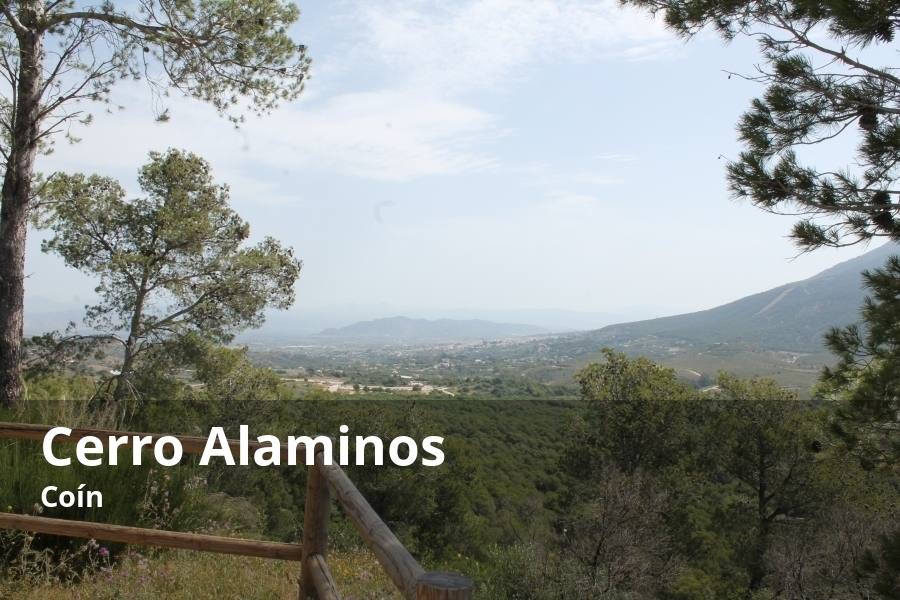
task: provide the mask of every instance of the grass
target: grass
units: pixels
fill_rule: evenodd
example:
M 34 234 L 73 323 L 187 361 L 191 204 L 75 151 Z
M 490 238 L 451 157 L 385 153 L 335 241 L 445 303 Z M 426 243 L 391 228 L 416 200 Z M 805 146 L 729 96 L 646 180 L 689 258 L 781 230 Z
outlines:
M 0 582 L 0 598 L 20 598 L 24 600 L 156 600 L 160 598 L 174 599 L 209 600 L 241 599 L 254 600 L 296 599 L 299 563 L 178 550 L 161 552 L 150 558 L 140 554 L 129 554 L 116 563 L 77 583 L 69 585 L 55 584 L 21 589 Z M 328 558 L 329 567 L 344 599 L 368 600 L 401 598 L 370 552 L 361 549 L 333 553 Z

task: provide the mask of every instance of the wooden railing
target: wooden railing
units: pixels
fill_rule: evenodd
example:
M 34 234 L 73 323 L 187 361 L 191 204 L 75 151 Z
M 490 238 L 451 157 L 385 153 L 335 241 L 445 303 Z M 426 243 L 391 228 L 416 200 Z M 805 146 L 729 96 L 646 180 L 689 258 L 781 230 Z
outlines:
M 5 513 L 0 513 L 0 528 L 115 542 L 296 561 L 301 563 L 298 594 L 299 599 L 337 600 L 341 598 L 327 564 L 328 528 L 332 494 L 393 583 L 406 598 L 413 600 L 470 600 L 473 595 L 473 584 L 470 579 L 454 573 L 426 572 L 377 514 L 339 466 L 325 464 L 321 453 L 316 453 L 314 465 L 309 466 L 302 544 L 292 544 L 146 529 L 142 528 Z M 42 440 L 51 426 L 0 422 L 0 438 Z M 128 436 L 147 436 L 154 438 L 165 435 L 92 429 L 73 429 L 70 436 L 56 438 L 62 441 L 74 442 L 86 436 Z M 171 436 L 179 440 L 185 453 L 201 455 L 208 439 L 189 436 Z M 239 448 L 238 440 L 228 440 L 233 451 Z M 287 458 L 287 445 L 282 444 L 282 457 Z M 251 452 L 260 445 L 250 442 Z

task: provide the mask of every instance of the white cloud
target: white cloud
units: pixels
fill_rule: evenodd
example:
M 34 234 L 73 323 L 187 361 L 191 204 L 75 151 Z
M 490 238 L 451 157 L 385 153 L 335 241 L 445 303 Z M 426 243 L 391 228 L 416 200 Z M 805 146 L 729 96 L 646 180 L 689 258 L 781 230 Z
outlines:
M 389 180 L 406 180 L 421 176 L 457 174 L 500 164 L 491 155 L 490 143 L 502 134 L 500 120 L 465 97 L 469 92 L 502 89 L 516 81 L 539 76 L 555 63 L 642 59 L 662 55 L 677 43 L 662 25 L 641 12 L 621 9 L 615 2 L 606 0 L 469 0 L 461 3 L 432 0 L 394 0 L 376 3 L 343 3 L 332 21 L 350 33 L 342 68 L 324 75 L 344 79 L 349 88 L 371 90 L 374 77 L 377 90 L 342 94 L 313 109 L 302 105 L 290 114 L 290 130 L 298 132 L 298 145 L 282 144 L 281 158 L 301 157 L 304 162 L 358 176 Z M 618 182 L 620 178 L 592 173 L 569 174 L 569 185 L 603 185 Z M 313 155 L 299 149 L 301 145 L 315 148 Z M 544 178 L 561 178 L 545 172 Z
M 382 180 L 404 180 L 427 175 L 446 175 L 483 168 L 493 162 L 480 148 L 501 133 L 490 114 L 459 102 L 418 94 L 413 90 L 382 90 L 339 95 L 316 107 L 299 106 L 254 124 L 249 142 L 253 152 L 262 151 L 281 167 L 309 165 L 360 177 Z
M 350 39 L 334 45 L 301 101 L 246 124 L 241 132 L 235 132 L 208 107 L 185 99 L 170 99 L 172 123 L 154 123 L 147 90 L 142 84 L 122 85 L 115 93 L 130 110 L 100 118 L 85 136 L 86 142 L 73 148 L 60 147 L 58 156 L 45 162 L 47 168 L 94 170 L 96 164 L 120 177 L 130 177 L 145 160 L 147 151 L 171 146 L 190 149 L 210 159 L 226 180 L 254 176 L 267 169 L 293 170 L 302 168 L 381 181 L 405 181 L 425 176 L 456 175 L 499 165 L 493 143 L 506 133 L 501 118 L 463 95 L 468 91 L 489 89 L 544 72 L 555 62 L 603 60 L 656 52 L 671 43 L 671 36 L 642 13 L 623 10 L 608 0 L 470 0 L 463 2 L 439 2 L 435 0 L 392 0 L 378 3 L 356 2 L 342 5 L 331 22 L 334 37 Z M 604 185 L 618 180 L 604 173 L 568 173 L 566 185 Z M 542 185 L 557 187 L 562 176 L 544 172 Z M 292 194 L 270 189 L 268 194 L 281 202 L 291 202 Z
M 389 2 L 359 4 L 349 15 L 359 33 L 358 49 L 361 56 L 381 61 L 398 77 L 420 87 L 456 93 L 503 85 L 510 77 L 527 77 L 529 69 L 551 61 L 581 62 L 607 58 L 643 59 L 660 55 L 674 45 L 674 39 L 659 22 L 649 19 L 645 13 L 622 8 L 610 0 L 473 0 L 462 2 L 393 0 Z
M 314 103 L 304 102 L 284 107 L 264 117 L 251 119 L 241 130 L 234 130 L 210 108 L 192 100 L 173 99 L 170 104 L 172 119 L 169 123 L 156 123 L 139 86 L 124 87 L 119 98 L 131 109 L 99 118 L 83 132 L 84 141 L 71 147 L 62 142 L 53 155 L 41 161 L 40 168 L 50 171 L 55 169 L 93 171 L 102 166 L 104 172 L 130 181 L 151 150 L 162 150 L 168 147 L 186 148 L 208 158 L 219 172 L 228 171 L 225 181 L 249 177 L 260 169 L 291 171 L 306 168 L 377 180 L 400 181 L 428 175 L 446 175 L 483 168 L 493 163 L 481 147 L 501 134 L 490 114 L 471 106 L 410 91 L 388 90 L 342 94 Z

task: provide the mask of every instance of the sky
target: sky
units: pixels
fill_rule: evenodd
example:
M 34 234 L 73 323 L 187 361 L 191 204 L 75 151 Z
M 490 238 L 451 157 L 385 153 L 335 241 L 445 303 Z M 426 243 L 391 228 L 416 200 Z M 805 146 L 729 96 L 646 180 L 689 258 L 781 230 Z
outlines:
M 414 310 L 423 315 L 447 309 L 563 309 L 632 315 L 667 314 L 707 308 L 813 274 L 866 249 L 822 250 L 800 256 L 786 236 L 794 219 L 771 215 L 729 197 L 724 176 L 725 161 L 739 152 L 734 125 L 760 87 L 725 72 L 750 73 L 760 57 L 754 44 L 742 39 L 727 45 L 710 31 L 686 43 L 646 15 L 600 0 L 420 0 L 369 2 L 306 0 L 294 34 L 313 56 L 313 70 L 302 99 L 235 130 L 208 105 L 176 97 L 165 101 L 172 119 L 162 124 L 154 119 L 162 105 L 142 83 L 123 83 L 113 96 L 126 109 L 96 116 L 94 123 L 76 132 L 83 140 L 73 146 L 60 141 L 54 153 L 39 160 L 40 171 L 92 172 L 116 177 L 136 195 L 136 173 L 150 151 L 174 147 L 196 152 L 211 162 L 216 180 L 231 187 L 233 207 L 250 222 L 253 238 L 271 235 L 294 248 L 305 264 L 297 288 L 296 311 L 365 305 L 390 314 Z M 29 233 L 26 304 L 33 310 L 83 304 L 91 299 L 92 281 L 40 252 L 41 231 Z M 838 147 L 835 159 L 847 162 L 853 151 Z

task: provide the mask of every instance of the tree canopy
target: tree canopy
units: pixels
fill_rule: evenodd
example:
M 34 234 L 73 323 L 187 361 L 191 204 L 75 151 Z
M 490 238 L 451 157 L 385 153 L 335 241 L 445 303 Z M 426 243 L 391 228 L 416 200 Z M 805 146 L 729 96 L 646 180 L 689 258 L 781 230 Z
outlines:
M 5 131 L 3 153 L 7 160 L 15 132 L 11 109 L 18 99 L 17 81 L 23 58 L 20 54 L 23 38 L 36 37 L 44 39 L 40 64 L 36 65 L 40 81 L 38 121 L 43 124 L 35 139 L 49 143 L 54 133 L 68 131 L 70 121 L 90 119 L 83 100 L 112 106 L 113 85 L 121 79 L 143 79 L 163 97 L 171 89 L 212 104 L 215 108 L 239 121 L 242 108 L 264 113 L 279 102 L 295 99 L 303 87 L 310 63 L 304 46 L 293 41 L 287 30 L 300 17 L 297 5 L 281 0 L 252 0 L 245 2 L 214 0 L 141 0 L 131 5 L 107 1 L 95 6 L 79 7 L 71 0 L 42 3 L 23 1 L 5 3 L 0 24 L 0 73 L 12 88 L 0 121 Z
M 756 74 L 743 76 L 763 84 L 766 88 L 739 120 L 738 131 L 744 150 L 726 166 L 730 188 L 736 197 L 747 199 L 765 211 L 800 216 L 791 235 L 802 249 L 853 244 L 881 236 L 900 240 L 900 228 L 897 180 L 900 153 L 900 75 L 894 67 L 884 65 L 887 50 L 894 51 L 894 33 L 900 18 L 900 4 L 888 1 L 862 2 L 797 0 L 793 1 L 623 0 L 623 4 L 634 5 L 663 13 L 667 25 L 688 38 L 707 26 L 715 28 L 727 39 L 746 34 L 758 40 L 764 59 Z M 856 143 L 855 157 L 848 153 L 847 165 L 813 166 L 805 160 L 805 147 L 840 139 Z
M 58 254 L 69 266 L 98 277 L 99 303 L 87 308 L 85 323 L 103 338 L 121 342 L 125 353 L 120 381 L 127 381 L 135 358 L 158 343 L 193 333 L 218 342 L 230 340 L 236 330 L 261 324 L 267 307 L 286 308 L 294 302 L 294 286 L 302 263 L 270 236 L 255 245 L 246 246 L 250 226 L 230 208 L 228 186 L 214 184 L 208 163 L 195 155 L 171 149 L 165 153 L 151 153 L 149 162 L 141 169 L 138 180 L 145 196 L 129 200 L 120 184 L 108 177 L 58 174 L 51 177 L 44 189 L 39 224 L 53 233 L 41 246 L 44 251 Z
M 836 404 L 835 429 L 869 467 L 897 467 L 900 463 L 900 331 L 896 325 L 900 320 L 900 257 L 889 258 L 885 267 L 865 272 L 863 276 L 869 294 L 864 301 L 861 324 L 831 329 L 825 341 L 838 358 L 837 365 L 825 370 L 820 393 L 833 399 Z
M 578 442 L 572 445 L 571 454 L 567 460 L 567 469 L 575 476 L 582 477 L 610 461 L 628 474 L 640 468 L 658 468 L 672 464 L 683 441 L 686 402 L 692 397 L 692 392 L 677 380 L 674 370 L 662 367 L 643 357 L 633 359 L 607 348 L 603 350 L 604 362 L 590 364 L 577 374 L 582 396 L 587 402 L 587 410 L 574 435 Z
M 0 402 L 10 406 L 21 399 L 22 344 L 24 313 L 24 268 L 28 213 L 39 190 L 35 189 L 35 162 L 38 151 L 49 151 L 59 134 L 75 140 L 74 124 L 91 122 L 90 103 L 109 110 L 114 106 L 112 90 L 120 80 L 145 80 L 154 92 L 158 120 L 166 120 L 170 116 L 163 100 L 172 90 L 209 103 L 237 124 L 247 111 L 266 113 L 280 102 L 294 100 L 303 89 L 310 65 L 305 45 L 293 41 L 288 30 L 300 16 L 296 5 L 287 0 L 139 0 L 129 3 L 106 0 L 97 5 L 77 3 L 73 0 L 13 0 L 0 5 L 0 76 L 5 87 L 0 94 L 0 162 L 4 169 L 0 203 Z

